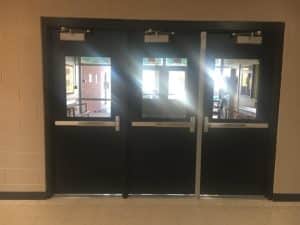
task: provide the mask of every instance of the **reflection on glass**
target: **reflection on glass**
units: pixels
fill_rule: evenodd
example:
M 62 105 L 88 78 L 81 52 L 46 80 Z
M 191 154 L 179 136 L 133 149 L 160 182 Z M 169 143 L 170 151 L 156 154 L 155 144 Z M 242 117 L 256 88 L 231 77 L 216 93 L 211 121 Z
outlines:
M 214 82 L 213 109 L 212 119 L 256 119 L 256 112 L 258 91 L 259 71 L 259 60 L 253 59 L 215 59 L 214 72 L 213 70 L 210 74 Z
M 142 81 L 143 98 L 151 99 L 155 99 L 159 98 L 159 72 L 156 70 L 143 70 Z
M 185 88 L 185 71 L 181 71 L 177 70 L 179 71 L 169 71 L 168 90 L 168 99 L 172 99 L 177 100 L 184 102 L 186 97 Z
M 79 57 L 67 56 L 65 60 L 66 94 L 66 99 L 67 117 L 111 117 L 111 71 L 110 58 L 106 57 Z

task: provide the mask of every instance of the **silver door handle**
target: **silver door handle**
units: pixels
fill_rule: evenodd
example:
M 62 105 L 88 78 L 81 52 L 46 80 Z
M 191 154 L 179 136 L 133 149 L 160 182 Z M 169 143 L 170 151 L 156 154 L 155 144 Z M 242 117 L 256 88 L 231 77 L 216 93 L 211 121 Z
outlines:
M 237 122 L 237 123 L 215 122 L 209 122 L 208 117 L 205 117 L 204 120 L 204 132 L 208 132 L 208 129 L 211 128 L 230 128 L 247 129 L 254 129 L 252 128 L 260 129 L 264 129 L 269 127 L 269 124 L 267 123 L 241 123 Z
M 115 127 L 115 128 L 116 131 L 120 131 L 120 117 L 118 116 L 116 116 L 114 121 L 56 121 L 54 122 L 55 126 L 67 126 L 84 127 Z
M 191 117 L 189 122 L 180 122 L 162 121 L 135 121 L 131 122 L 132 127 L 153 127 L 170 128 L 189 128 L 190 132 L 193 133 L 195 132 L 195 117 Z

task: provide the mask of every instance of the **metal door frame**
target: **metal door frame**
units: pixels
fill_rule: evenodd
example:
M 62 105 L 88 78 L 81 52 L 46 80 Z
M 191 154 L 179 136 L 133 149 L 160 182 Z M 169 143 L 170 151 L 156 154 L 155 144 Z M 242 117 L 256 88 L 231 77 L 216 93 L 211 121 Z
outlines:
M 195 171 L 195 194 L 198 199 L 200 196 L 201 184 L 200 186 L 201 180 L 201 171 L 202 139 L 203 129 L 204 112 L 203 108 L 204 106 L 203 101 L 204 103 L 205 73 L 206 75 L 205 68 L 205 64 L 207 33 L 204 31 L 200 33 L 200 50 L 199 67 L 198 88 L 198 101 L 197 122 L 196 147 L 196 160 Z
M 51 53 L 49 34 L 52 30 L 64 26 L 75 28 L 81 28 L 114 29 L 128 31 L 144 30 L 150 27 L 157 30 L 161 27 L 170 31 L 174 29 L 189 32 L 202 32 L 200 37 L 205 38 L 205 32 L 247 32 L 253 30 L 260 30 L 264 32 L 270 32 L 274 34 L 274 42 L 276 46 L 275 55 L 275 64 L 273 70 L 273 74 L 276 78 L 276 83 L 274 87 L 276 95 L 272 100 L 275 106 L 272 115 L 272 124 L 270 124 L 270 137 L 272 141 L 272 152 L 270 152 L 270 160 L 268 163 L 268 193 L 265 194 L 270 200 L 273 196 L 274 171 L 275 165 L 276 143 L 279 103 L 282 60 L 284 33 L 285 24 L 282 22 L 240 22 L 242 21 L 232 22 L 198 21 L 177 21 L 141 20 L 98 19 L 68 18 L 41 17 L 41 24 L 43 60 L 43 76 L 44 98 L 44 116 L 45 138 L 46 184 L 45 198 L 53 196 L 53 164 L 52 139 L 50 132 L 51 126 L 50 122 L 49 107 L 50 96 L 49 91 L 50 84 L 48 80 L 50 73 L 49 61 Z M 198 198 L 200 195 L 200 179 L 201 157 L 201 144 L 203 121 L 203 109 L 199 108 L 198 113 L 197 126 L 196 163 L 195 194 Z M 203 105 L 203 94 L 199 87 L 198 98 L 198 102 L 199 106 Z M 202 50 L 200 56 L 201 62 L 205 57 L 205 47 L 203 42 Z M 199 83 L 204 78 L 205 70 L 202 68 L 200 71 Z

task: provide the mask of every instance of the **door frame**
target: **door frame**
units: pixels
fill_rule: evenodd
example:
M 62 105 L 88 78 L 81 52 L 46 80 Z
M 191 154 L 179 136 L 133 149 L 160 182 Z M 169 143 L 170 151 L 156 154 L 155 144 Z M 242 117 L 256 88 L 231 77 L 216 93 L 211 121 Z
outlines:
M 172 31 L 174 29 L 187 32 L 199 32 L 199 42 L 200 40 L 200 32 L 250 32 L 254 30 L 261 30 L 263 33 L 270 32 L 274 35 L 274 62 L 272 70 L 274 71 L 272 75 L 276 78 L 272 88 L 275 94 L 272 100 L 274 107 L 272 111 L 272 116 L 270 126 L 270 131 L 271 149 L 269 155 L 267 178 L 267 191 L 265 196 L 269 199 L 273 199 L 273 192 L 276 150 L 276 143 L 278 119 L 279 107 L 280 89 L 283 53 L 284 32 L 285 26 L 285 22 L 251 22 L 233 21 L 229 22 L 207 21 L 189 21 L 167 20 L 131 20 L 109 19 L 64 18 L 52 17 L 41 17 L 42 54 L 43 74 L 44 117 L 45 150 L 46 194 L 47 197 L 51 197 L 54 193 L 54 160 L 52 148 L 51 126 L 49 102 L 51 96 L 49 91 L 50 83 L 48 79 L 51 73 L 51 69 L 48 63 L 51 55 L 50 48 L 51 41 L 49 35 L 52 29 L 58 29 L 62 26 L 74 28 L 116 29 L 126 31 L 134 31 L 141 30 L 142 32 L 149 28 L 156 30 Z

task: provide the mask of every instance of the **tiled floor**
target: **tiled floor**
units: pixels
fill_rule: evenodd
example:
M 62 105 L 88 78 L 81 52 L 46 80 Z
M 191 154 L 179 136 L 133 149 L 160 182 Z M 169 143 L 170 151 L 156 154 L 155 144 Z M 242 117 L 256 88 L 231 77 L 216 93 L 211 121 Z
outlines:
M 198 200 L 194 198 L 161 198 L 157 197 L 151 198 L 146 197 L 144 198 L 140 197 L 125 199 L 115 197 L 111 198 L 107 197 L 87 197 L 67 198 L 58 197 L 47 200 L 37 201 L 0 201 L 0 225 L 300 225 L 300 203 L 277 203 L 265 200 L 220 199 L 202 199 Z

